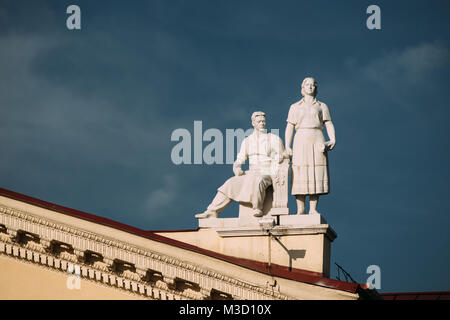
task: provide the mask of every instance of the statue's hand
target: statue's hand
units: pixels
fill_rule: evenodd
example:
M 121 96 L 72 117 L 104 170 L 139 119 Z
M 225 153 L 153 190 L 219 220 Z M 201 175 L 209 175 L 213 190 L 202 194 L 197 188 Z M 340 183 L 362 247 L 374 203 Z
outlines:
M 284 154 L 278 155 L 278 164 L 281 164 L 284 160 L 285 158 L 289 159 L 289 156 L 287 154 L 283 153 Z
M 328 150 L 332 150 L 334 147 L 336 143 L 334 140 L 330 140 L 330 141 L 325 142 L 326 149 Z
M 284 153 L 287 157 L 287 159 L 290 155 L 291 157 L 293 153 L 291 148 L 289 147 L 288 146 L 285 150 L 285 153 Z
M 241 167 L 233 167 L 233 171 L 236 176 L 239 176 L 244 174 L 243 169 L 242 171 Z

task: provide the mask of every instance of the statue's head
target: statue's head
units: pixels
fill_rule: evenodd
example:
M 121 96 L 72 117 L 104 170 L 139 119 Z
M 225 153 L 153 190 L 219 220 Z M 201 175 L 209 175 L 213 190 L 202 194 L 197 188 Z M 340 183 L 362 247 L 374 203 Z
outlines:
M 316 97 L 318 90 L 317 86 L 317 82 L 314 78 L 310 77 L 308 77 L 304 79 L 301 86 L 301 92 L 302 96 L 309 95 L 311 96 Z
M 251 117 L 253 127 L 257 130 L 264 130 L 266 127 L 266 116 L 264 112 L 260 111 L 256 111 L 255 113 L 254 111 Z

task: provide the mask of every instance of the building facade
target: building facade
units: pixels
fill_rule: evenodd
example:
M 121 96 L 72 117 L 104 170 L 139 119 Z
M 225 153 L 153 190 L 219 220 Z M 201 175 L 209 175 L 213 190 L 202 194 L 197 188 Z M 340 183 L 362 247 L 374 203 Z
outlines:
M 146 231 L 98 216 L 54 204 L 0 188 L 0 299 L 145 299 L 168 300 L 231 300 L 317 300 L 353 300 L 377 296 L 376 292 L 363 285 L 330 279 L 328 274 L 329 268 L 329 255 L 326 251 L 333 233 L 326 227 L 314 227 L 291 234 L 282 234 L 273 228 L 272 237 L 256 232 L 251 228 L 244 234 L 232 234 L 224 228 L 202 227 L 195 230 L 165 231 Z M 308 258 L 291 259 L 289 247 L 292 241 L 297 241 L 303 236 Z M 312 254 L 319 246 L 319 257 Z M 292 260 L 302 260 L 305 268 L 299 268 L 302 264 Z M 247 250 L 251 250 L 255 253 L 251 256 Z

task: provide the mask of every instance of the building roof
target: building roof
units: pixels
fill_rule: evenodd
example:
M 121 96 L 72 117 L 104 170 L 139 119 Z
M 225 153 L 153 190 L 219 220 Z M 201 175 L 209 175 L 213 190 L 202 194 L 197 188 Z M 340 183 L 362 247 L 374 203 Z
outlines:
M 450 300 L 450 291 L 432 291 L 428 292 L 406 292 L 384 293 L 380 293 L 380 294 L 384 300 Z
M 71 216 L 113 228 L 156 241 L 209 256 L 218 259 L 256 271 L 270 275 L 306 283 L 348 292 L 355 293 L 366 290 L 367 286 L 364 284 L 352 283 L 323 277 L 321 273 L 298 269 L 272 264 L 246 259 L 229 256 L 205 249 L 183 242 L 156 234 L 156 232 L 162 232 L 162 230 L 154 231 L 144 230 L 131 226 L 103 217 L 45 201 L 12 191 L 4 188 L 0 188 L 0 195 L 9 198 L 63 214 Z M 175 230 L 179 231 L 191 232 L 199 229 L 190 229 L 188 230 Z

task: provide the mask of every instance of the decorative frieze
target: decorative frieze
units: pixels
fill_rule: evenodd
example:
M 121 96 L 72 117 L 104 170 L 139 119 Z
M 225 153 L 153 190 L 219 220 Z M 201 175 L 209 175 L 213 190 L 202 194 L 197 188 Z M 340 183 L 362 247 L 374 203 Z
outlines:
M 12 242 L 11 237 L 12 236 L 6 233 L 0 233 L 0 240 L 1 242 L 10 243 Z
M 8 233 L 0 232 L 0 253 L 9 255 L 48 267 L 66 272 L 69 265 L 75 263 L 81 264 L 81 277 L 107 285 L 124 289 L 154 299 L 199 299 L 203 298 L 268 299 L 290 299 L 288 297 L 268 288 L 263 288 L 241 280 L 234 279 L 201 266 L 185 262 L 169 256 L 101 235 L 30 214 L 19 210 L 0 205 L 0 223 Z M 13 238 L 17 238 L 17 231 L 32 234 L 38 236 L 22 244 L 13 242 Z M 131 267 L 119 271 L 114 264 L 119 260 Z M 91 261 L 86 261 L 86 253 L 98 255 L 98 259 Z M 178 280 L 192 285 L 177 286 Z M 151 274 L 153 278 L 149 278 L 147 270 L 151 270 Z M 219 293 L 213 297 L 211 292 Z M 154 278 L 159 275 L 159 279 Z

